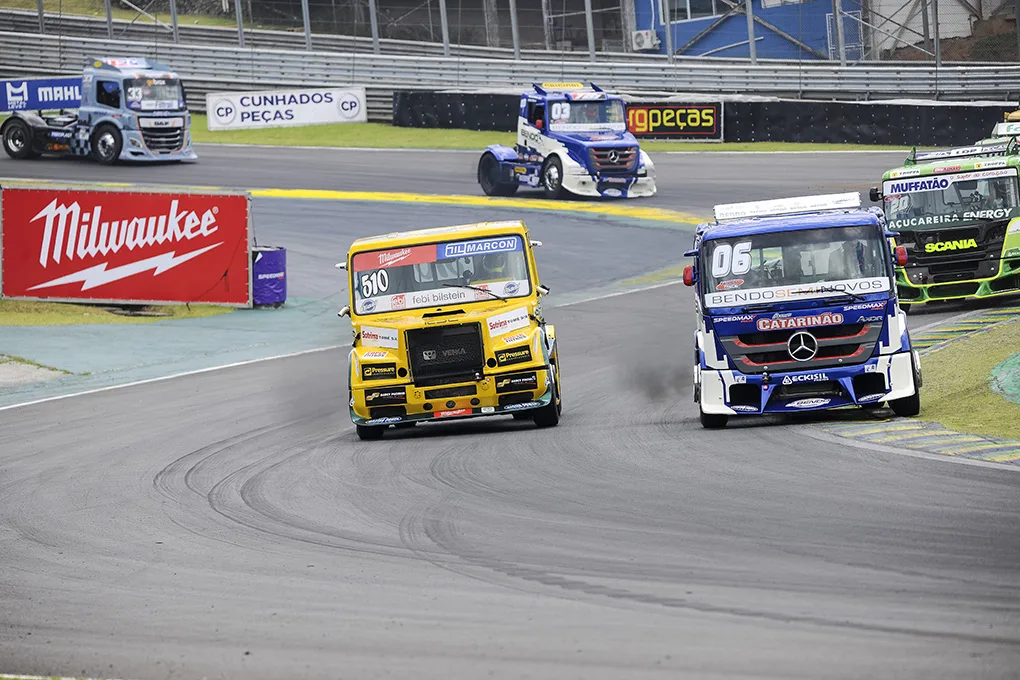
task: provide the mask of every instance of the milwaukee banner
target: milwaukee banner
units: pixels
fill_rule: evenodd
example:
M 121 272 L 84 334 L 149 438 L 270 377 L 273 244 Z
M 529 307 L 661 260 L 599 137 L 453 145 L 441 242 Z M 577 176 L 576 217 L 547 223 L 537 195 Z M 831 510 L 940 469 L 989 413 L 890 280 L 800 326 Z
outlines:
M 13 298 L 118 303 L 201 303 L 251 307 L 251 226 L 250 197 L 245 193 L 212 192 L 188 193 L 150 188 L 125 190 L 69 186 L 28 187 L 0 185 L 0 291 L 3 297 Z

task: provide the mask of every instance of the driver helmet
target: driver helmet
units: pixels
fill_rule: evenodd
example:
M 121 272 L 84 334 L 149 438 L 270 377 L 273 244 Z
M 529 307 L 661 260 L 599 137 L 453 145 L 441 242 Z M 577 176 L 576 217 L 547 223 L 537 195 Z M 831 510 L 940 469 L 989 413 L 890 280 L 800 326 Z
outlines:
M 503 276 L 505 272 L 507 264 L 507 257 L 505 253 L 486 253 L 482 258 L 481 264 L 484 272 L 491 278 L 497 278 Z

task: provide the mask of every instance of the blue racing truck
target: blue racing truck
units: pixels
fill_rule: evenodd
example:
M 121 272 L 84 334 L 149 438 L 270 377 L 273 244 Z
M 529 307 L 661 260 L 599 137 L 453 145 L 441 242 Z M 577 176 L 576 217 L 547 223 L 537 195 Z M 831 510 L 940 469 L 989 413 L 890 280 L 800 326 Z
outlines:
M 627 128 L 626 106 L 622 98 L 605 92 L 592 83 L 589 90 L 581 82 L 533 84 L 534 91 L 522 93 L 518 118 L 517 143 L 513 148 L 499 144 L 487 146 L 479 161 L 476 177 L 485 194 L 491 196 L 512 196 L 521 186 L 543 189 L 547 198 L 556 199 L 567 193 L 592 197 L 648 197 L 656 193 L 654 164 Z
M 196 160 L 197 156 L 192 149 L 190 131 L 191 118 L 185 102 L 183 83 L 167 66 L 149 59 L 135 58 L 100 58 L 92 60 L 83 72 L 80 104 L 76 111 L 48 114 L 41 111 L 17 110 L 0 127 L 0 136 L 5 152 L 14 159 L 30 159 L 44 154 L 89 157 L 103 164 L 113 164 L 119 160 L 168 161 Z
M 731 415 L 801 412 L 855 405 L 878 409 L 884 402 L 899 417 L 919 414 L 920 364 L 896 296 L 894 265 L 906 262 L 905 248 L 892 246 L 883 213 L 879 208 L 862 209 L 858 192 L 714 206 L 715 221 L 698 226 L 693 249 L 685 253 L 696 262 L 684 269 L 684 284 L 695 287 L 698 318 L 694 352 L 694 399 L 699 404 L 701 424 L 707 428 L 724 427 Z

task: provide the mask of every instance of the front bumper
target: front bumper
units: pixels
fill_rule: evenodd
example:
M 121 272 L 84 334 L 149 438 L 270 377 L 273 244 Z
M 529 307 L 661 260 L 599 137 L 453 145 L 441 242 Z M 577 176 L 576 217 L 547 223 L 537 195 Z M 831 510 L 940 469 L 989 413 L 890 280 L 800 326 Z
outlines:
M 360 385 L 352 390 L 350 408 L 352 423 L 363 425 L 385 425 L 409 422 L 454 420 L 477 417 L 505 415 L 542 408 L 550 403 L 553 391 L 550 372 L 545 367 L 487 376 L 482 381 L 422 387 L 411 384 L 370 386 Z M 508 389 L 502 381 L 535 373 L 534 389 Z M 451 397 L 441 396 L 443 392 L 466 390 L 473 386 L 475 393 Z M 379 406 L 368 406 L 381 398 L 386 402 Z M 402 402 L 399 394 L 402 390 L 404 394 Z
M 977 299 L 1020 293 L 1020 256 L 999 260 L 991 260 L 982 263 L 982 278 L 927 284 L 923 282 L 929 277 L 927 267 L 909 267 L 905 269 L 897 269 L 896 277 L 897 295 L 901 305 L 923 304 L 931 301 Z
M 645 176 L 616 176 L 596 178 L 586 173 L 568 172 L 564 175 L 563 188 L 576 195 L 591 197 L 634 198 L 654 196 L 656 192 L 655 178 L 651 175 Z
M 183 145 L 179 150 L 168 153 L 156 153 L 150 150 L 146 144 L 139 130 L 122 130 L 123 143 L 119 160 L 126 161 L 148 161 L 152 162 L 169 161 L 180 161 L 197 160 L 198 157 L 192 147 L 190 131 L 185 131 L 185 137 Z
M 916 392 L 914 367 L 917 357 L 911 351 L 873 357 L 866 363 L 853 366 L 771 374 L 766 385 L 761 375 L 746 375 L 737 371 L 700 369 L 700 405 L 705 414 L 745 415 L 771 413 L 792 413 L 813 410 L 821 410 L 895 400 L 910 396 Z

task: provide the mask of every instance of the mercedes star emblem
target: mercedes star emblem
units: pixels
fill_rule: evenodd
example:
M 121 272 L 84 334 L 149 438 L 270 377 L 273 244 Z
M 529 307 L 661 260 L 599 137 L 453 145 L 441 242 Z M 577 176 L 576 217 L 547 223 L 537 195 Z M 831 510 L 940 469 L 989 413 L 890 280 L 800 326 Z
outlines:
M 814 335 L 805 331 L 800 331 L 793 334 L 787 342 L 788 352 L 793 359 L 799 362 L 809 361 L 815 357 L 818 351 L 818 342 Z
M 618 163 L 620 157 L 618 151 L 614 149 L 609 151 L 607 155 L 607 159 L 608 159 L 610 163 Z

